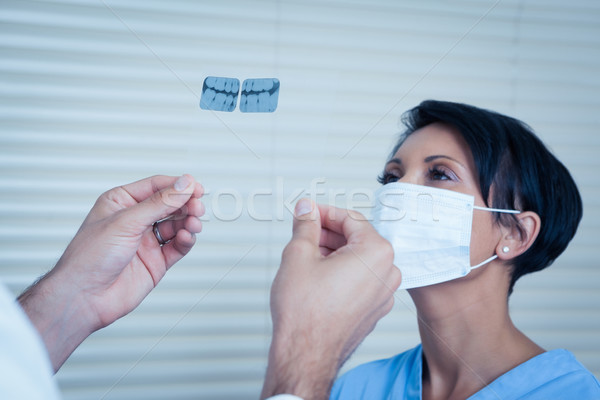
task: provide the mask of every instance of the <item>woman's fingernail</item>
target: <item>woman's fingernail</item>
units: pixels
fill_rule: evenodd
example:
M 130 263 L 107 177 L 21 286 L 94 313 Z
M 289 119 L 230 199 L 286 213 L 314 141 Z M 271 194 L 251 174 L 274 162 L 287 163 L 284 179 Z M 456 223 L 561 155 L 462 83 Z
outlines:
M 174 185 L 174 189 L 179 192 L 183 191 L 185 189 L 191 184 L 192 180 L 190 176 L 188 175 L 182 175 L 182 176 L 178 178 Z
M 310 199 L 306 198 L 301 198 L 297 203 L 295 209 L 295 216 L 298 217 L 302 216 L 311 212 L 313 208 L 312 202 Z

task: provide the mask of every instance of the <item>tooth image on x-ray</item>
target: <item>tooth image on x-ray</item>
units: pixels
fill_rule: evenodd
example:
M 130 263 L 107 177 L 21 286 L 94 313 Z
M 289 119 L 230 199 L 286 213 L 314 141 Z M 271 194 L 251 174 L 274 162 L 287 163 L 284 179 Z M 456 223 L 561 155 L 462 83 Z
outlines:
M 247 79 L 243 82 L 240 100 L 240 112 L 274 112 L 277 107 L 280 83 L 278 79 L 274 78 L 262 78 L 260 79 Z
M 237 104 L 237 99 L 240 85 L 239 80 L 234 78 L 216 77 L 209 76 L 204 81 L 200 103 L 200 108 L 208 110 L 232 112 L 235 108 Z

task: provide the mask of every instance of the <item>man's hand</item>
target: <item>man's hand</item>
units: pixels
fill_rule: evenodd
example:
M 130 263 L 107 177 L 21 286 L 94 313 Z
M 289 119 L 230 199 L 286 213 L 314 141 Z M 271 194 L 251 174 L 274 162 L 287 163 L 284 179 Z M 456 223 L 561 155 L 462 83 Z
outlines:
M 190 251 L 195 242 L 195 233 L 201 232 L 202 226 L 199 218 L 204 212 L 204 207 L 200 201 L 204 189 L 189 174 L 181 177 L 156 176 L 110 190 L 101 195 L 55 267 L 37 283 L 24 292 L 19 298 L 21 305 L 40 333 L 45 343 L 55 370 L 59 369 L 66 359 L 83 340 L 93 332 L 108 325 L 136 308 L 162 278 L 170 267 Z M 161 237 L 169 242 L 161 246 L 153 233 L 152 223 L 167 218 L 157 226 Z
M 262 394 L 262 398 L 283 393 L 293 394 L 307 399 L 327 399 L 333 382 L 339 369 L 354 350 L 373 329 L 378 321 L 392 309 L 394 299 L 393 295 L 401 281 L 400 271 L 393 265 L 393 250 L 390 244 L 377 233 L 361 214 L 333 207 L 322 206 L 316 207 L 309 199 L 301 199 L 296 206 L 292 239 L 284 250 L 281 265 L 271 290 L 271 308 L 273 323 L 273 337 L 269 355 L 269 364 Z

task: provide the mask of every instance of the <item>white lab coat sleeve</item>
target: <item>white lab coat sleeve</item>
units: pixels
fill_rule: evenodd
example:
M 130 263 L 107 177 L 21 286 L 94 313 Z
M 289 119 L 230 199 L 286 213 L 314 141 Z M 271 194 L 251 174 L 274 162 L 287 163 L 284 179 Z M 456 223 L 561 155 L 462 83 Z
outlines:
M 53 376 L 51 364 L 44 344 L 37 331 L 13 297 L 0 282 L 0 399 L 27 400 L 60 400 L 60 394 L 55 380 Z

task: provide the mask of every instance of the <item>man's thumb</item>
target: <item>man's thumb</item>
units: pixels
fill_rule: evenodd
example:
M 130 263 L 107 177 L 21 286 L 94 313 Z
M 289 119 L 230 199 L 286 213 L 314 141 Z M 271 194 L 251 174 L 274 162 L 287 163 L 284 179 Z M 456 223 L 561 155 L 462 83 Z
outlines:
M 317 246 L 319 245 L 321 229 L 321 222 L 319 210 L 315 203 L 310 198 L 302 198 L 297 203 L 295 207 L 293 229 L 293 236 L 292 240 L 303 239 Z

